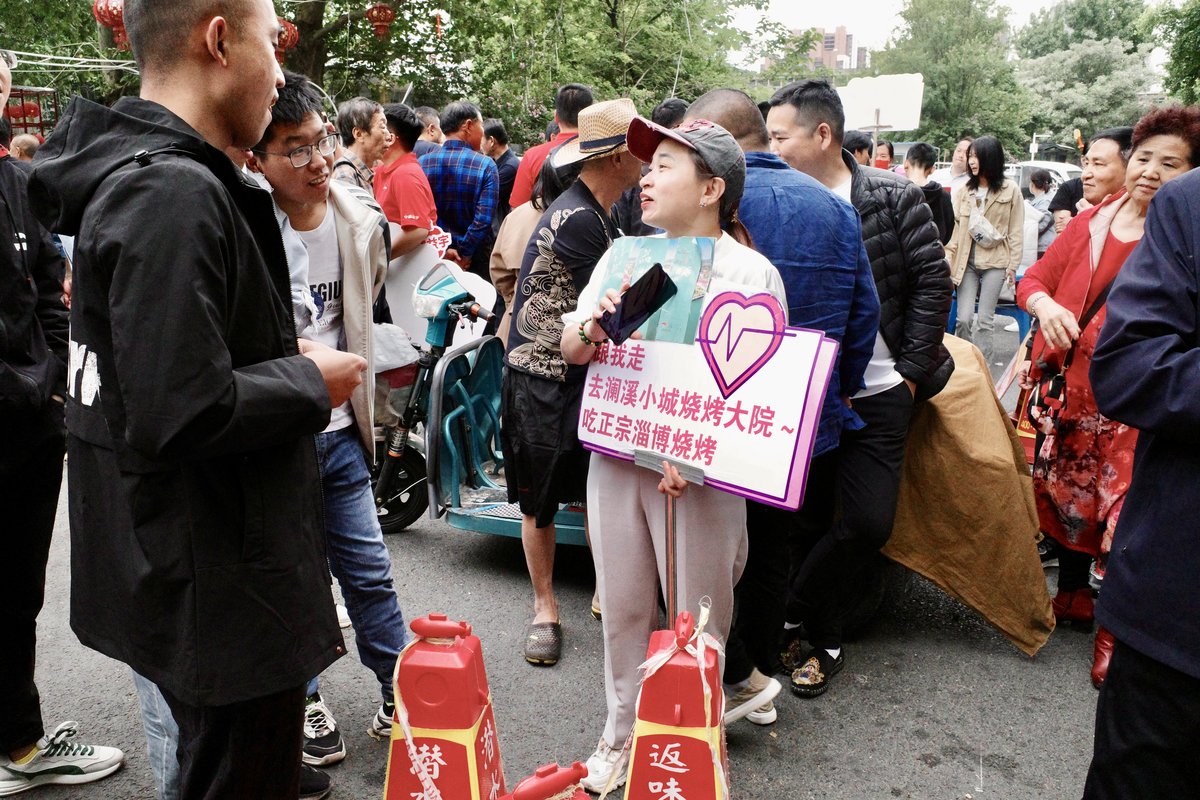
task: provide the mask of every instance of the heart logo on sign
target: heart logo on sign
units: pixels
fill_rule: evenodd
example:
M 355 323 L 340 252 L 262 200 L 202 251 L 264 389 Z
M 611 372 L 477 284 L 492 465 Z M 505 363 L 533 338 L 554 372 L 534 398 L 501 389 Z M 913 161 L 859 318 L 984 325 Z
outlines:
M 735 292 L 724 292 L 713 298 L 701 318 L 696 339 L 723 396 L 728 398 L 764 366 L 779 348 L 786 329 L 786 318 L 780 303 L 773 295 L 762 293 L 747 297 Z

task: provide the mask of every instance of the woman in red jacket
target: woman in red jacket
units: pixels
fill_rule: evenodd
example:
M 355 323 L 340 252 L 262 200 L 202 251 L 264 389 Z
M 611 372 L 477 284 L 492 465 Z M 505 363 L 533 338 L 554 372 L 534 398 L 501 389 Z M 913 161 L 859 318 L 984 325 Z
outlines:
M 1017 302 L 1038 319 L 1039 329 L 1032 345 L 1032 369 L 1022 377 L 1023 385 L 1061 372 L 1065 380 L 1064 403 L 1055 423 L 1044 414 L 1038 423 L 1044 435 L 1036 456 L 1033 479 L 1041 529 L 1061 544 L 1058 592 L 1052 604 L 1058 621 L 1093 625 L 1093 598 L 1088 582 L 1088 567 L 1094 558 L 1100 575 L 1131 477 L 1137 430 L 1104 417 L 1097 409 L 1088 375 L 1091 357 L 1105 317 L 1104 301 L 1108 288 L 1141 237 L 1147 208 L 1158 187 L 1200 164 L 1200 107 L 1171 107 L 1151 111 L 1135 126 L 1123 189 L 1076 217 L 1036 264 L 1027 271 L 1017 291 Z M 1103 680 L 1112 646 L 1112 637 L 1102 627 L 1096 634 L 1092 680 L 1097 687 Z

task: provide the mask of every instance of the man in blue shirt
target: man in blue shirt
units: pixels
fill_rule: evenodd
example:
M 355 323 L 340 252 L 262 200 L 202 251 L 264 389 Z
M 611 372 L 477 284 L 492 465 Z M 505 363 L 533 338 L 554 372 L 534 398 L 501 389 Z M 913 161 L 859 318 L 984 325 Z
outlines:
M 840 343 L 838 361 L 824 400 L 810 475 L 834 471 L 836 466 L 835 454 L 843 428 L 860 429 L 863 423 L 844 400 L 859 389 L 874 346 L 879 320 L 879 304 L 869 261 L 862 241 L 860 220 L 853 207 L 811 177 L 795 170 L 770 151 L 766 125 L 756 103 L 741 90 L 717 89 L 702 96 L 688 109 L 685 119 L 707 119 L 725 127 L 736 137 L 746 156 L 748 177 L 738 214 L 750 233 L 756 249 L 774 263 L 785 284 L 790 325 L 820 330 Z M 726 722 L 746 717 L 756 724 L 770 724 L 777 716 L 768 696 L 779 687 L 768 677 L 777 658 L 777 641 L 784 623 L 789 557 L 796 513 L 749 502 L 747 520 L 750 546 L 746 568 L 736 590 L 737 613 L 726 648 L 725 680 L 729 693 Z
M 469 102 L 459 101 L 448 105 L 442 113 L 440 124 L 446 140 L 440 149 L 420 157 L 421 166 L 429 180 L 439 214 L 438 225 L 452 235 L 452 246 L 446 256 L 465 268 L 488 279 L 488 265 L 494 238 L 492 222 L 498 202 L 499 178 L 496 162 L 479 152 L 483 136 L 483 118 L 478 107 Z

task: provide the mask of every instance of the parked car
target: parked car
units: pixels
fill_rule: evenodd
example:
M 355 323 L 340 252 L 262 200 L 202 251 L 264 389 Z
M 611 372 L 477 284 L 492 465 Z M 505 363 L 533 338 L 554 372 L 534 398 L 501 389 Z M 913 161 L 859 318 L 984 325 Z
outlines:
M 1018 182 L 1023 194 L 1027 198 L 1031 197 L 1029 186 L 1030 176 L 1034 170 L 1045 169 L 1051 174 L 1052 182 L 1051 193 L 1063 182 L 1081 176 L 1083 170 L 1077 165 L 1059 162 L 1036 160 L 1032 160 L 1006 165 L 1006 177 Z

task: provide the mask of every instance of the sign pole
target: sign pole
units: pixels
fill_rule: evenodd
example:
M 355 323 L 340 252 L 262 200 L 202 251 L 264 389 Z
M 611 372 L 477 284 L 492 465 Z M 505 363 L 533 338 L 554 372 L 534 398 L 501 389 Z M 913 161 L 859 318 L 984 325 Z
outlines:
M 677 550 L 676 508 L 677 499 L 665 493 L 665 525 L 667 572 L 664 596 L 669 626 L 673 626 L 679 610 Z M 700 486 L 704 485 L 704 471 L 694 465 L 677 461 L 657 453 L 645 450 L 634 450 L 634 465 L 652 470 L 660 474 L 664 473 L 663 462 L 667 463 L 674 467 L 686 482 Z

